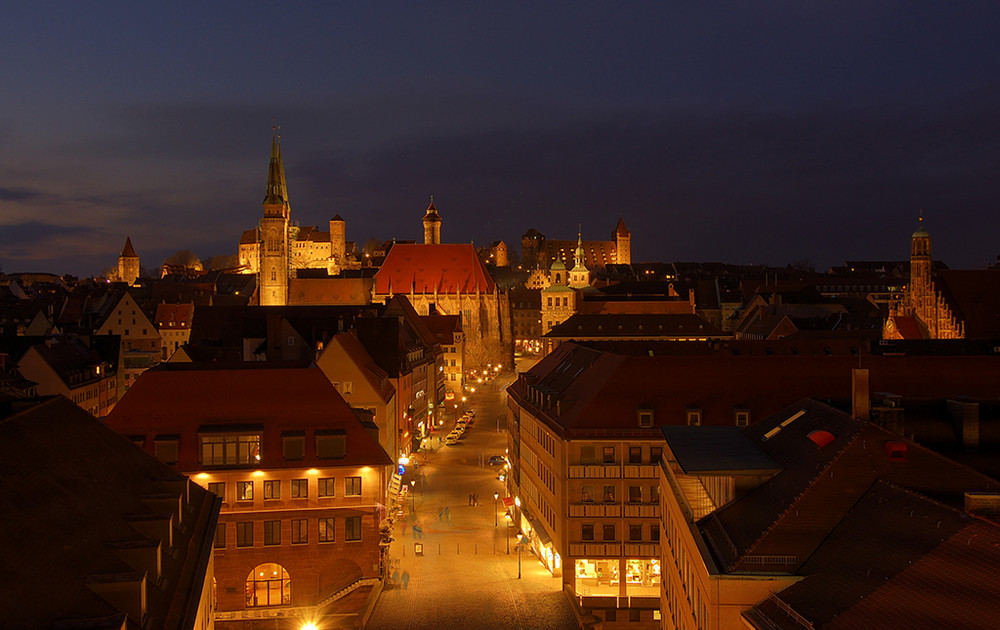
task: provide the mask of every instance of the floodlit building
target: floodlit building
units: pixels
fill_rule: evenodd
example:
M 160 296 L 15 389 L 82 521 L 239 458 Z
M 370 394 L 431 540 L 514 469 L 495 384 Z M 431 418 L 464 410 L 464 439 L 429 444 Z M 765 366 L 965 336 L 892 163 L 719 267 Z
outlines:
M 379 525 L 385 516 L 385 500 L 392 461 L 379 444 L 375 424 L 364 425 L 319 368 L 283 368 L 251 363 L 226 367 L 212 364 L 164 364 L 143 374 L 107 420 L 109 426 L 221 497 L 223 504 L 214 544 L 218 602 L 216 621 L 222 627 L 245 627 L 246 621 L 287 617 L 320 618 L 332 604 L 351 592 L 369 590 L 382 578 L 384 562 Z

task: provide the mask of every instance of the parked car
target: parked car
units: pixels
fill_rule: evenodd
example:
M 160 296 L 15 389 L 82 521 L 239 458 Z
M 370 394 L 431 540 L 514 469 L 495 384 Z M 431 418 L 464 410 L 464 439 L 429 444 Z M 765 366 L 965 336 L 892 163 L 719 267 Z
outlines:
M 489 465 L 493 466 L 498 465 L 504 465 L 506 462 L 506 457 L 499 455 L 492 455 L 489 460 Z
M 445 439 L 445 444 L 450 446 L 451 445 L 457 445 L 461 436 L 454 433 L 450 433 Z

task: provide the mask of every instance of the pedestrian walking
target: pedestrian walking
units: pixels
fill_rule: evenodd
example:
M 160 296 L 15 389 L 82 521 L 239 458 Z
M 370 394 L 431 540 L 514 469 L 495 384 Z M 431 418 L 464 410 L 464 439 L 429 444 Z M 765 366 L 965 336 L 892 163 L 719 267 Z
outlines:
M 450 514 L 448 505 L 446 506 L 443 511 L 444 517 L 445 515 L 447 522 L 451 522 Z
M 438 520 L 441 520 L 444 510 L 440 507 L 438 507 L 437 512 L 437 516 Z
M 401 577 L 404 590 L 407 590 L 410 577 L 408 570 L 404 570 Z
M 473 493 L 469 493 L 468 496 L 468 505 L 473 505 Z
M 474 506 L 478 506 L 478 494 L 473 492 L 472 497 L 472 503 Z
M 400 580 L 400 574 L 397 567 L 397 569 L 393 572 L 392 577 L 392 581 L 393 585 L 398 585 Z
M 405 536 L 406 534 L 407 523 L 404 520 L 402 523 L 402 536 Z
M 414 524 L 411 529 L 415 539 L 422 539 L 422 529 L 418 524 Z

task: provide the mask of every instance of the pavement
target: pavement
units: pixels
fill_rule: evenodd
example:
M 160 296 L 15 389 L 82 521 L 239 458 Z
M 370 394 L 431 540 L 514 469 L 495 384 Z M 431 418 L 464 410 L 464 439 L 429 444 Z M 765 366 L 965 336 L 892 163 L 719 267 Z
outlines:
M 562 591 L 561 579 L 553 577 L 526 547 L 520 554 L 520 580 L 518 574 L 517 530 L 507 527 L 502 504 L 494 501 L 493 492 L 505 493 L 503 485 L 496 477 L 500 467 L 487 465 L 490 455 L 506 453 L 506 406 L 502 386 L 512 380 L 513 374 L 478 390 L 466 405 L 477 412 L 476 421 L 457 446 L 444 446 L 443 439 L 455 424 L 450 412 L 440 434 L 443 445 L 426 454 L 418 454 L 417 470 L 408 470 L 403 482 L 416 481 L 402 518 L 396 520 L 390 552 L 390 575 L 365 628 L 371 630 L 446 628 L 567 630 L 580 627 L 569 602 Z M 470 505 L 469 494 L 478 494 L 478 505 Z M 422 555 L 417 555 L 415 544 L 422 545 Z M 413 533 L 414 523 L 423 531 Z

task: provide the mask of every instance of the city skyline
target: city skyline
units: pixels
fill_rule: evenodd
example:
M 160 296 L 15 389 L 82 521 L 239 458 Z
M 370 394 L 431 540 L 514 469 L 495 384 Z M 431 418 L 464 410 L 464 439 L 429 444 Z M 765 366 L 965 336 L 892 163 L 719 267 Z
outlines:
M 934 256 L 954 267 L 982 267 L 995 261 L 997 219 L 990 167 L 997 148 L 998 53 L 992 41 L 1000 10 L 987 2 L 952 8 L 864 3 L 817 7 L 774 2 L 748 9 L 733 2 L 678 9 L 659 5 L 507 5 L 502 9 L 441 4 L 419 8 L 392 3 L 361 7 L 306 6 L 277 11 L 264 4 L 159 8 L 36 4 L 13 7 L 2 30 L 9 64 L 0 73 L 7 92 L 0 119 L 0 263 L 5 271 L 48 271 L 90 276 L 113 264 L 128 234 L 146 267 L 156 265 L 178 250 L 190 249 L 200 257 L 236 254 L 240 233 L 258 222 L 273 118 L 281 125 L 292 215 L 302 225 L 322 225 L 337 213 L 347 221 L 347 238 L 361 244 L 370 239 L 420 240 L 420 219 L 431 193 L 442 216 L 442 241 L 484 244 L 501 239 L 517 250 L 521 233 L 532 227 L 552 238 L 571 238 L 581 223 L 584 239 L 606 239 L 620 215 L 633 232 L 633 260 L 699 260 L 778 265 L 809 259 L 821 270 L 849 259 L 906 259 L 908 237 L 922 208 L 935 244 Z

